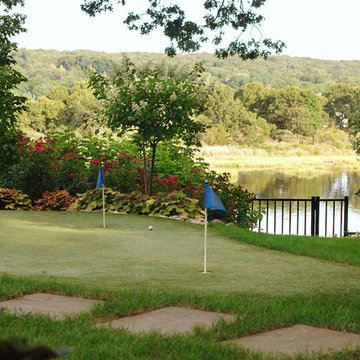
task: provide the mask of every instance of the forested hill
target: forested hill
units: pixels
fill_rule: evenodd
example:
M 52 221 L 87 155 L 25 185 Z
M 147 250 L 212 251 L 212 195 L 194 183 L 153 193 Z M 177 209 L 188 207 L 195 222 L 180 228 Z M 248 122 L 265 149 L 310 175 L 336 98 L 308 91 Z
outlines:
M 126 54 L 136 63 L 141 63 L 152 59 L 158 61 L 164 60 L 190 66 L 199 61 L 203 61 L 207 72 L 220 82 L 235 88 L 250 82 L 259 82 L 267 86 L 280 89 L 292 85 L 305 89 L 311 89 L 316 92 L 324 92 L 335 82 L 342 82 L 354 86 L 360 85 L 360 61 L 333 61 L 304 58 L 296 58 L 284 56 L 272 57 L 267 60 L 243 61 L 236 57 L 224 60 L 217 59 L 213 54 L 206 54 L 177 55 L 173 60 L 161 54 L 153 53 L 139 53 Z M 113 63 L 119 63 L 123 54 L 113 54 L 83 50 L 74 51 L 34 50 L 19 49 L 15 56 L 20 71 L 30 80 L 19 87 L 19 92 L 35 99 L 48 93 L 54 86 L 63 85 L 71 87 L 77 81 L 86 80 L 86 70 L 90 67 L 102 73 L 111 69 Z

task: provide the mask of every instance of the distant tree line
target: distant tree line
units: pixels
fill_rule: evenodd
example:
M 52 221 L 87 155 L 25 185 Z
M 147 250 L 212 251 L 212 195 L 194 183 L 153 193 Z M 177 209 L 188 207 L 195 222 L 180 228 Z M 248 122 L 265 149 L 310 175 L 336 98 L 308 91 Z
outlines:
M 277 89 L 283 89 L 288 86 L 296 86 L 302 89 L 309 89 L 317 93 L 323 93 L 329 90 L 334 83 L 344 83 L 350 86 L 360 86 L 360 61 L 333 61 L 304 58 L 294 58 L 283 56 L 274 56 L 265 61 L 261 59 L 243 62 L 239 57 L 232 57 L 224 60 L 218 59 L 213 54 L 201 54 L 179 55 L 172 59 L 166 58 L 163 54 L 149 53 L 129 53 L 128 55 L 132 62 L 141 65 L 149 61 L 159 62 L 164 61 L 191 69 L 198 62 L 203 62 L 205 68 L 211 78 L 219 84 L 225 84 L 235 89 L 252 82 L 262 83 L 266 87 L 271 87 Z M 19 95 L 25 95 L 34 99 L 47 95 L 56 86 L 66 86 L 72 88 L 76 82 L 87 80 L 86 73 L 90 68 L 102 74 L 111 71 L 114 63 L 121 63 L 122 54 L 110 54 L 86 50 L 68 51 L 63 52 L 52 50 L 32 50 L 20 49 L 13 55 L 18 64 L 16 68 L 27 78 L 28 82 L 20 84 L 17 91 Z
M 311 90 L 293 86 L 289 86 L 283 89 L 275 89 L 267 87 L 259 83 L 251 83 L 242 86 L 236 90 L 224 85 L 217 86 L 209 97 L 205 112 L 199 117 L 202 121 L 210 126 L 203 138 L 206 143 L 214 145 L 223 145 L 229 143 L 252 146 L 260 146 L 269 141 L 280 141 L 295 142 L 302 138 L 311 138 L 315 141 L 322 141 L 324 131 L 336 137 L 340 144 L 345 137 L 340 133 L 346 133 L 352 137 L 355 142 L 359 130 L 360 114 L 349 110 L 358 107 L 357 95 L 360 88 L 353 88 L 345 84 L 335 84 L 324 95 L 316 94 Z
M 295 142 L 307 137 L 316 142 L 320 142 L 332 136 L 340 148 L 349 135 L 356 148 L 359 149 L 360 117 L 360 87 L 352 87 L 346 84 L 335 84 L 326 92 L 322 95 L 314 93 L 312 90 L 291 86 L 281 89 L 270 88 L 258 83 L 250 83 L 234 89 L 226 85 L 209 85 L 212 89 L 207 97 L 205 109 L 197 118 L 198 122 L 207 125 L 208 129 L 200 138 L 203 143 L 214 145 L 235 144 L 256 147 L 260 147 L 268 141 L 280 141 Z M 100 105 L 86 82 L 79 82 L 72 88 L 62 86 L 56 87 L 45 96 L 41 96 L 36 100 L 29 99 L 26 104 L 29 110 L 19 115 L 19 126 L 28 134 L 45 134 L 63 129 L 72 128 L 85 134 L 93 131 L 99 121 L 95 122 L 98 116 Z

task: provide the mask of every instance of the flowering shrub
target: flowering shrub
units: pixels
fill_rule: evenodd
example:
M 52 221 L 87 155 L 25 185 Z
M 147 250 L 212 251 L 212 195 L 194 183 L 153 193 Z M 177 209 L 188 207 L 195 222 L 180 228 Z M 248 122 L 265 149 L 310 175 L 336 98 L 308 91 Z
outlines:
M 33 141 L 24 137 L 19 137 L 18 148 L 21 155 L 19 163 L 3 172 L 0 179 L 0 186 L 19 189 L 28 194 L 32 200 L 39 199 L 45 191 L 66 190 L 71 197 L 79 193 L 83 194 L 77 205 L 79 209 L 93 210 L 102 208 L 101 191 L 86 191 L 95 187 L 100 166 L 104 166 L 105 176 L 105 185 L 109 188 L 106 193 L 108 210 L 114 211 L 118 210 L 130 213 L 143 213 L 153 214 L 155 206 L 157 214 L 175 214 L 191 213 L 193 204 L 187 200 L 182 204 L 181 196 L 194 199 L 203 209 L 204 195 L 204 181 L 208 180 L 209 184 L 219 196 L 227 210 L 226 214 L 219 212 L 209 212 L 209 218 L 219 217 L 228 222 L 233 222 L 240 226 L 250 228 L 261 216 L 260 212 L 251 210 L 251 203 L 255 195 L 230 182 L 230 175 L 226 173 L 220 175 L 210 170 L 207 164 L 201 159 L 195 159 L 196 149 L 186 147 L 179 143 L 164 143 L 159 146 L 153 187 L 154 193 L 162 197 L 176 193 L 177 197 L 171 200 L 179 203 L 172 203 L 173 208 L 163 207 L 162 203 L 139 194 L 145 190 L 144 168 L 151 162 L 147 157 L 139 157 L 134 145 L 128 142 L 117 142 L 108 137 L 100 139 L 90 136 L 79 139 L 72 132 L 66 131 L 44 139 Z M 49 199 L 44 201 L 58 201 Z M 85 205 L 81 205 L 82 200 Z
M 260 211 L 251 209 L 251 205 L 255 195 L 244 189 L 239 185 L 231 183 L 229 173 L 218 174 L 211 171 L 205 171 L 201 168 L 191 169 L 189 175 L 186 179 L 185 186 L 180 190 L 189 197 L 197 199 L 202 208 L 204 207 L 204 185 L 205 179 L 208 180 L 209 184 L 213 189 L 222 201 L 227 211 L 225 213 L 218 211 L 209 211 L 209 219 L 220 218 L 226 222 L 232 222 L 241 227 L 250 228 L 263 216 Z M 164 180 L 165 183 L 174 190 L 172 179 Z
M 78 139 L 78 144 L 72 133 L 57 137 L 41 138 L 35 141 L 25 137 L 20 137 L 17 145 L 20 155 L 19 163 L 1 172 L 0 185 L 5 187 L 16 188 L 26 192 L 34 200 L 39 199 L 44 191 L 67 190 L 72 196 L 95 187 L 100 166 L 104 164 L 106 175 L 106 185 L 117 188 L 123 192 L 129 192 L 141 188 L 140 169 L 143 163 L 135 157 L 130 155 L 126 152 L 120 151 L 114 154 L 114 149 L 107 149 L 108 153 L 104 152 L 106 148 L 103 139 L 102 143 L 94 137 L 88 137 L 88 144 L 84 143 L 84 139 Z M 99 158 L 92 158 L 93 154 L 97 154 Z
M 91 179 L 91 173 L 86 165 L 85 160 L 82 155 L 79 155 L 74 152 L 70 152 L 62 155 L 59 154 L 54 166 L 57 176 L 57 189 L 63 189 L 68 191 L 72 195 L 86 191 L 89 187 L 94 185 L 90 185 L 92 179 L 94 184 L 95 184 L 96 178 Z
M 45 190 L 54 191 L 57 187 L 57 175 L 54 166 L 54 160 L 51 151 L 44 151 L 41 146 L 37 146 L 42 149 L 38 151 L 37 150 L 23 151 L 18 163 L 7 169 L 6 173 L 3 173 L 2 181 L 6 187 L 20 190 L 27 194 L 33 200 L 38 199 Z
M 68 192 L 64 190 L 60 190 L 51 193 L 46 191 L 42 194 L 42 198 L 35 202 L 35 210 L 43 211 L 46 210 L 53 210 L 64 211 L 69 210 L 71 204 L 76 200 L 74 197 L 70 196 Z
M 160 178 L 166 178 L 170 176 L 178 176 L 177 181 L 182 189 L 185 185 L 188 177 L 191 171 L 199 169 L 203 175 L 209 172 L 209 164 L 203 161 L 203 159 L 196 156 L 198 148 L 185 146 L 179 142 L 165 143 L 159 144 L 157 152 L 157 161 L 155 165 L 155 169 L 156 177 Z M 200 181 L 200 183 L 204 183 L 205 178 Z

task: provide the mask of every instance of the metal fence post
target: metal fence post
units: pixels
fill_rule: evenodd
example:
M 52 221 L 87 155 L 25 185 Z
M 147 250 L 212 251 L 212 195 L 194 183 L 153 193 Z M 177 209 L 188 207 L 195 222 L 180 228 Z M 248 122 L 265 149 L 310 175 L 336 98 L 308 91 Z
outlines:
M 344 236 L 348 236 L 348 210 L 349 198 L 350 197 L 346 196 L 344 198 Z
M 315 228 L 315 236 L 319 236 L 320 218 L 320 198 L 318 195 L 316 198 L 316 211 Z
M 311 201 L 311 236 L 315 236 L 315 215 L 316 209 L 315 211 L 316 203 L 315 196 L 312 196 Z

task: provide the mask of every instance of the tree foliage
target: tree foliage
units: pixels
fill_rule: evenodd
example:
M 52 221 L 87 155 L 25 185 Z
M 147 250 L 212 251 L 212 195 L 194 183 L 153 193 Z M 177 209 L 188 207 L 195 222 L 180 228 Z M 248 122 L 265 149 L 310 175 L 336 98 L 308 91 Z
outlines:
M 325 109 L 328 113 L 331 119 L 333 119 L 338 128 L 345 130 L 352 135 L 354 148 L 360 155 L 360 87 L 351 87 L 346 84 L 340 83 L 332 86 L 330 90 L 324 94 L 328 100 L 327 104 L 325 105 Z
M 243 61 L 237 57 L 231 57 L 225 60 L 217 59 L 211 54 L 190 54 L 170 58 L 158 53 L 128 53 L 127 55 L 136 66 L 141 66 L 150 60 L 156 62 L 165 61 L 172 65 L 193 67 L 195 63 L 203 62 L 206 74 L 219 84 L 224 84 L 236 89 L 250 83 L 264 84 L 265 88 L 283 89 L 288 86 L 296 86 L 302 89 L 308 89 L 318 93 L 324 93 L 329 90 L 334 83 L 343 82 L 351 86 L 360 86 L 360 61 L 329 61 L 306 58 L 293 58 L 285 56 L 273 56 L 267 60 L 259 59 L 252 61 Z M 90 67 L 102 74 L 112 71 L 112 63 L 121 63 L 122 53 L 113 54 L 82 50 L 61 52 L 54 50 L 32 50 L 20 49 L 14 54 L 14 58 L 18 64 L 15 68 L 28 78 L 28 81 L 20 84 L 15 94 L 28 96 L 33 99 L 45 96 L 55 87 L 66 86 L 72 89 L 76 83 L 87 79 L 86 72 Z
M 28 99 L 26 103 L 28 111 L 19 115 L 18 120 L 19 125 L 23 131 L 30 134 L 34 132 L 42 134 L 48 134 L 49 132 L 68 128 L 83 130 L 83 133 L 87 124 L 92 122 L 96 116 L 96 111 L 98 107 L 98 103 L 96 99 L 93 95 L 86 82 L 80 82 L 75 84 L 74 88 L 70 89 L 65 86 L 54 87 L 46 96 L 42 96 L 35 100 Z
M 16 148 L 17 128 L 16 124 L 18 111 L 19 112 L 25 109 L 24 103 L 26 99 L 22 96 L 14 95 L 13 90 L 22 82 L 26 80 L 24 76 L 12 67 L 16 63 L 12 54 L 17 48 L 17 44 L 11 41 L 11 37 L 26 30 L 22 26 L 25 19 L 23 15 L 16 13 L 12 13 L 13 6 L 24 5 L 23 0 L 0 0 L 0 45 L 1 43 L 0 52 L 0 152 L 1 154 L 0 165 L 7 165 L 16 161 Z
M 226 58 L 233 55 L 238 55 L 244 60 L 262 57 L 267 58 L 274 50 L 278 55 L 286 45 L 281 41 L 273 41 L 267 38 L 263 39 L 259 27 L 264 18 L 259 12 L 259 8 L 265 4 L 266 0 L 230 0 L 226 2 L 222 0 L 205 0 L 203 4 L 203 23 L 198 23 L 188 18 L 179 1 L 179 5 L 168 1 L 160 0 L 149 0 L 145 13 L 129 12 L 123 22 L 127 25 L 128 29 L 139 31 L 142 35 L 146 35 L 158 28 L 163 29 L 164 35 L 170 39 L 171 45 L 164 50 L 170 57 L 175 55 L 177 49 L 183 52 L 198 52 L 203 44 L 210 41 L 217 47 L 216 54 L 219 58 Z M 125 5 L 126 0 L 84 0 L 81 9 L 91 16 L 104 11 L 114 11 L 114 4 Z M 224 36 L 230 29 L 236 32 L 236 38 L 225 45 Z
M 200 78 L 203 71 L 202 65 L 198 65 L 190 72 L 180 73 L 173 69 L 160 65 L 149 64 L 141 69 L 135 67 L 128 58 L 124 57 L 122 65 L 114 69 L 114 73 L 109 77 L 93 72 L 90 76 L 90 84 L 93 88 L 95 97 L 101 102 L 106 126 L 120 135 L 130 131 L 134 136 L 136 142 L 143 149 L 144 157 L 147 148 L 151 148 L 151 166 L 149 178 L 149 183 L 145 182 L 146 193 L 151 193 L 154 166 L 157 146 L 160 142 L 180 139 L 189 144 L 196 142 L 196 135 L 204 130 L 205 126 L 194 120 L 193 116 L 197 115 L 204 110 L 205 96 L 205 87 Z

